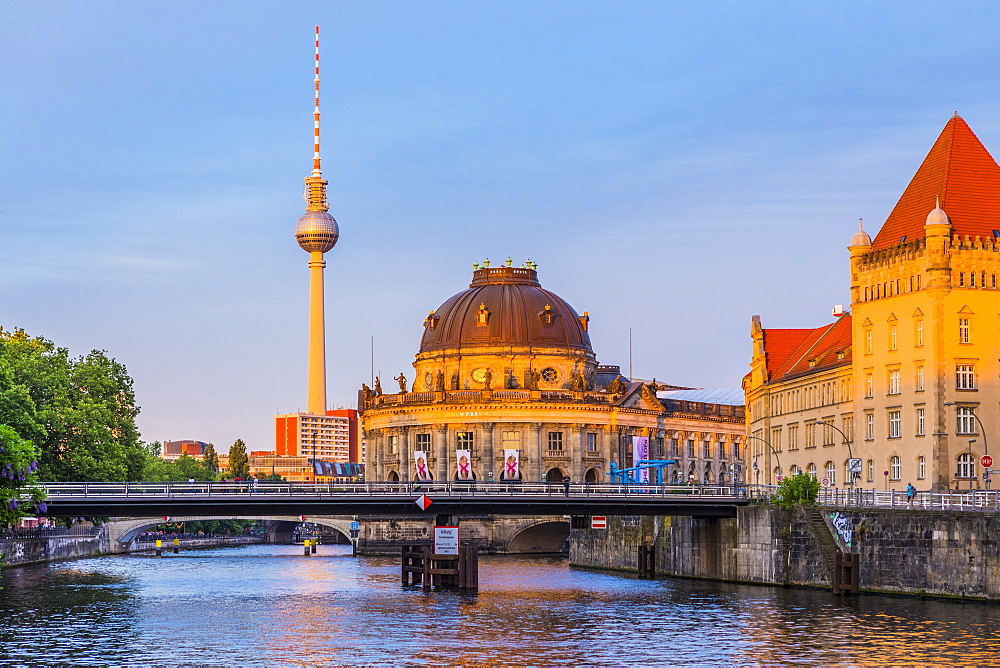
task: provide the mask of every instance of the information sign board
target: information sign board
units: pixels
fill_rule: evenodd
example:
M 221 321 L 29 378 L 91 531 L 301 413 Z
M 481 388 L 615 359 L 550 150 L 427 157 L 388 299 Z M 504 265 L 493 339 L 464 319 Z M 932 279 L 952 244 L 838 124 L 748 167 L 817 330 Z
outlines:
M 459 526 L 439 526 L 434 528 L 434 554 L 457 555 L 459 552 Z
M 853 473 L 862 473 L 862 458 L 849 458 L 848 461 L 848 472 Z

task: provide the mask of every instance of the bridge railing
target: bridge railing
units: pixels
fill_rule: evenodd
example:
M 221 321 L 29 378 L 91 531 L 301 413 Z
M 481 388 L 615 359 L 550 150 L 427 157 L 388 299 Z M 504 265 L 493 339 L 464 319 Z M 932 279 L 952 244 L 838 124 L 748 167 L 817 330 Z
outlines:
M 304 496 L 415 497 L 424 493 L 434 496 L 458 497 L 469 496 L 521 497 L 526 496 L 562 496 L 566 494 L 564 483 L 432 481 L 424 482 L 330 482 L 314 483 L 292 482 L 263 482 L 256 484 L 244 482 L 125 482 L 41 483 L 50 500 L 74 498 L 95 498 L 110 497 L 163 498 L 250 497 Z M 741 485 L 666 485 L 587 483 L 569 483 L 569 495 L 576 496 L 640 495 L 647 498 L 651 495 L 694 497 L 735 497 L 744 498 L 758 496 L 749 487 Z
M 825 505 L 848 507 L 856 507 L 914 509 L 960 511 L 1000 512 L 1000 492 L 975 490 L 965 491 L 951 490 L 931 491 L 918 491 L 911 500 L 905 491 L 865 489 L 837 489 L 828 488 L 820 490 L 818 502 Z

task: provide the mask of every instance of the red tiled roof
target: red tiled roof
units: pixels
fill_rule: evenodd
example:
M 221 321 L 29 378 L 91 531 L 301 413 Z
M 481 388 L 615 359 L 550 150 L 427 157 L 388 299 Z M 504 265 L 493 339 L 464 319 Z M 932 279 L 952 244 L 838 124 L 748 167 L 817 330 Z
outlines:
M 830 324 L 814 329 L 764 329 L 764 345 L 767 362 L 768 378 L 772 381 L 810 371 L 824 369 L 841 364 L 850 363 L 851 357 L 852 336 L 851 315 L 846 314 Z M 844 352 L 844 358 L 838 357 L 840 352 Z M 815 360 L 815 364 L 810 365 L 810 360 Z
M 957 115 L 950 119 L 873 241 L 873 249 L 880 249 L 897 245 L 905 235 L 907 241 L 924 237 L 924 226 L 927 216 L 935 207 L 938 196 L 956 234 L 993 238 L 993 229 L 1000 229 L 1000 167 L 962 118 Z

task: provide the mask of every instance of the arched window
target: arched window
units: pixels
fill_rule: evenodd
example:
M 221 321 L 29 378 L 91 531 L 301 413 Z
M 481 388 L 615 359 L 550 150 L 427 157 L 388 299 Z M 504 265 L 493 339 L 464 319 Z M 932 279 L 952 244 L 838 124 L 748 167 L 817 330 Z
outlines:
M 796 465 L 792 465 L 790 468 L 790 475 L 793 476 L 797 475 L 801 473 L 801 469 Z M 778 470 L 777 468 L 776 471 Z
M 893 456 L 890 460 L 890 479 L 896 481 L 901 480 L 901 460 L 899 456 Z
M 809 463 L 807 469 L 808 474 L 815 479 L 817 476 L 817 468 L 815 463 Z
M 867 482 L 874 482 L 874 462 L 870 458 L 867 462 Z
M 924 456 L 919 456 L 917 459 L 918 479 L 924 479 L 926 476 L 926 464 Z
M 974 475 L 974 457 L 969 453 L 963 453 L 958 456 L 958 463 L 957 478 L 972 478 Z
M 827 461 L 825 468 L 825 477 L 829 479 L 830 484 L 832 485 L 836 484 L 836 469 L 835 465 L 833 461 Z

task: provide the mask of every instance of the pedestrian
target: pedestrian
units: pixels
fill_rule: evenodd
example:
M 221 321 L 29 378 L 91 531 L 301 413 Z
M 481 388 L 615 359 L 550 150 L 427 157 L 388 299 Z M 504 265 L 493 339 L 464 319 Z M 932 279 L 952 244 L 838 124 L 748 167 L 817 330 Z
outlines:
M 562 480 L 565 496 L 569 496 L 570 485 L 571 477 L 567 474 L 563 474 Z
M 910 482 L 906 489 L 906 495 L 908 503 L 912 506 L 912 503 L 916 494 L 916 488 Z
M 259 480 L 256 476 L 252 476 L 254 477 L 251 477 L 251 490 L 252 492 L 256 492 L 258 488 Z

